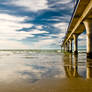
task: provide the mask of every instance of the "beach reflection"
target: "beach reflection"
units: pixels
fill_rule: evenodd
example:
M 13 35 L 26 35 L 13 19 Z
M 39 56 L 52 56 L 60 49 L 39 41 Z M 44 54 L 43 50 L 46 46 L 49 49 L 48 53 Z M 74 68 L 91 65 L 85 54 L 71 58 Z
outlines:
M 65 76 L 64 68 L 60 65 L 63 65 L 63 62 L 61 62 L 61 53 L 51 52 L 52 53 L 44 52 L 40 52 L 32 51 L 34 52 L 28 51 L 30 52 L 24 51 L 13 51 L 15 52 L 9 51 L 2 52 L 4 51 L 0 52 L 0 73 L 1 71 L 0 77 L 0 81 L 7 83 L 8 81 L 8 83 L 15 82 L 20 82 L 33 83 L 46 78 L 46 79 L 53 78 L 64 78 Z
M 72 54 L 67 54 L 69 55 L 65 55 L 64 58 L 65 58 L 64 61 L 64 66 L 66 74 L 67 77 L 70 78 L 77 78 L 81 77 L 78 73 L 78 55 L 74 55 L 74 59 Z M 66 59 L 67 59 L 67 60 L 66 61 Z M 67 63 L 67 64 L 66 65 L 66 63 Z
M 83 59 L 79 60 L 81 59 L 77 57 L 81 57 L 81 54 L 77 55 L 69 54 L 65 54 L 64 57 L 64 67 L 67 78 L 77 78 L 90 79 L 92 78 L 92 59 L 86 59 L 84 60 L 85 59 L 81 60 Z
M 92 90 L 92 60 L 86 58 L 86 53 L 80 53 L 77 55 L 76 55 L 69 53 L 52 52 L 48 52 L 24 51 L 3 51 L 1 52 L 0 53 L 0 91 L 3 92 L 42 92 L 83 92 L 81 91 L 86 92 L 89 90 L 89 92 L 91 92 Z
M 87 59 L 87 64 L 86 73 L 86 77 L 87 79 L 91 79 L 92 77 L 92 60 L 91 59 Z

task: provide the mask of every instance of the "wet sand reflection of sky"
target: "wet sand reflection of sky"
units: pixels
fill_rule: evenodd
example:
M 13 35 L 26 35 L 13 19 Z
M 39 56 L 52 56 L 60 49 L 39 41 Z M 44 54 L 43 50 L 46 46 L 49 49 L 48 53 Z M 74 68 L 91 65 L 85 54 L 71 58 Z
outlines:
M 51 52 L 40 52 L 32 51 L 34 52 L 28 51 L 0 51 L 0 91 L 5 92 L 26 92 L 27 89 L 30 92 L 69 92 L 77 92 L 75 91 L 82 92 L 87 92 L 89 89 L 89 92 L 91 92 L 92 90 L 92 60 L 90 59 L 86 59 L 86 54 L 84 53 L 80 53 L 77 55 L 69 54 L 69 53 Z
M 19 80 L 17 81 L 26 81 L 28 82 L 37 80 L 47 78 L 58 78 L 65 77 L 64 70 L 64 69 L 65 68 L 61 67 L 62 61 L 61 63 L 61 58 L 62 58 L 60 53 L 50 53 L 49 55 L 46 53 L 42 54 L 44 53 L 39 53 L 39 54 L 34 52 L 33 52 L 33 54 L 28 52 L 27 54 L 27 52 L 23 53 L 15 53 L 17 54 L 10 52 L 5 53 L 7 52 L 4 53 L 4 51 L 1 55 L 0 53 L 1 57 L 0 58 L 1 58 L 0 63 L 0 72 L 2 72 L 0 77 L 1 81 L 6 81 L 7 83 L 7 80 L 13 81 L 17 80 L 15 81 Z M 35 53 L 35 57 L 34 54 L 34 53 Z M 3 57 L 2 55 L 3 53 Z

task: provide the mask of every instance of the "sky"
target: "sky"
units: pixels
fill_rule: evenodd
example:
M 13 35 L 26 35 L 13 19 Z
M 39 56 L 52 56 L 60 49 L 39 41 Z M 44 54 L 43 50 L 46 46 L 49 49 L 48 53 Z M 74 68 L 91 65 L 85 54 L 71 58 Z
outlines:
M 67 31 L 67 30 L 71 17 L 76 1 L 77 0 L 0 0 L 0 49 L 60 49 L 60 45 L 61 45 Z M 83 40 L 81 39 L 85 38 L 85 33 L 79 37 L 79 43 L 84 43 L 79 47 L 85 47 L 85 39 Z

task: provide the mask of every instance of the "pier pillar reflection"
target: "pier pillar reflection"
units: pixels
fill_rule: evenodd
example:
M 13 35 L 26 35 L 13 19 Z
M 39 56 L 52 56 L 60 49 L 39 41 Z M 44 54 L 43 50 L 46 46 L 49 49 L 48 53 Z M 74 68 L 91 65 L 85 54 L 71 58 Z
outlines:
M 74 61 L 73 59 L 74 64 L 74 68 L 73 77 L 79 77 L 78 72 L 78 55 L 76 54 L 74 54 Z
M 72 79 L 73 75 L 73 70 L 74 72 L 73 65 L 73 60 L 72 56 L 73 56 L 71 52 L 69 55 L 69 70 L 68 71 L 70 72 L 71 76 L 70 76 Z
M 78 55 L 71 55 L 73 54 L 71 53 L 69 54 L 65 54 L 64 57 L 64 66 L 65 72 L 67 77 L 71 79 L 72 78 L 79 78 L 80 77 L 78 73 Z M 74 58 L 72 57 L 74 56 Z
M 86 77 L 87 79 L 91 79 L 92 77 L 92 59 L 87 59 L 87 64 L 86 73 Z
M 64 54 L 64 67 L 67 78 L 72 78 L 73 76 L 73 72 L 72 59 L 72 54 Z
M 88 58 L 92 58 L 92 19 L 85 19 L 87 20 L 83 20 L 85 21 L 83 22 L 85 26 L 87 34 L 87 56 Z
M 77 34 L 73 34 L 74 42 L 74 54 L 78 54 L 78 35 Z

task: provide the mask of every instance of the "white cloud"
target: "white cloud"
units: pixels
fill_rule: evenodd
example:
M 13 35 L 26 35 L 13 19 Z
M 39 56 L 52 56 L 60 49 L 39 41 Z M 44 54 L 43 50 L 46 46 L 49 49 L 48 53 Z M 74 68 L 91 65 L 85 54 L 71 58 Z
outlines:
M 86 45 L 86 43 L 87 39 L 86 34 L 82 34 L 77 38 L 79 39 L 78 43 L 79 47 L 85 47 Z
M 41 31 L 37 29 L 35 29 L 29 32 L 32 34 L 39 34 L 48 33 L 50 32 L 45 31 Z
M 61 1 L 57 2 L 57 4 L 67 4 L 73 1 L 71 0 L 59 0 Z
M 32 48 L 30 47 L 29 46 L 24 44 L 20 41 L 17 40 L 22 40 L 27 38 L 28 37 L 34 37 L 35 34 L 39 34 L 48 33 L 47 31 L 41 30 L 40 32 L 41 26 L 35 26 L 39 29 L 34 29 L 28 31 L 28 32 L 21 30 L 24 28 L 30 28 L 35 25 L 27 23 L 24 22 L 29 19 L 27 16 L 23 17 L 19 16 L 15 16 L 7 14 L 0 14 L 0 49 L 14 49 L 14 48 L 18 49 L 25 48 Z M 17 31 L 20 30 L 22 31 Z
M 86 40 L 86 34 L 83 34 L 79 35 L 78 39 L 81 40 Z
M 5 4 L 9 4 L 18 6 L 23 7 L 26 9 L 24 10 L 36 12 L 40 10 L 47 9 L 48 9 L 48 3 L 47 5 L 48 1 L 49 0 L 11 0 L 11 2 L 3 3 Z
M 0 49 L 26 49 L 30 47 L 26 45 L 25 45 L 21 42 L 9 40 L 0 40 Z
M 30 19 L 26 16 L 24 17 L 16 16 L 12 16 L 8 14 L 0 14 L 0 20 L 2 20 L 12 21 L 19 22 L 24 22 L 22 21 L 27 20 Z
M 58 33 L 56 36 L 57 38 L 58 36 L 58 42 L 61 41 L 62 42 L 64 37 L 65 37 L 67 31 L 68 25 L 68 23 L 63 22 L 61 23 L 56 24 L 53 26 L 61 30 L 59 35 Z M 61 44 L 60 42 L 59 44 Z
M 55 0 L 55 2 L 50 4 L 49 7 L 51 7 L 51 10 L 55 10 L 56 11 L 58 8 L 59 10 L 67 10 L 72 13 L 75 4 L 76 2 L 76 0 Z M 57 6 L 57 7 L 54 8 L 54 6 Z M 59 7 L 58 6 L 59 6 Z
M 7 43 L 9 41 L 11 41 L 11 39 L 16 40 L 22 40 L 27 38 L 28 37 L 34 37 L 36 33 L 37 34 L 41 34 L 45 33 L 48 34 L 48 32 L 44 30 L 42 30 L 43 28 L 43 26 L 41 25 L 36 26 L 32 24 L 26 23 L 24 22 L 30 18 L 26 16 L 25 17 L 17 16 L 15 16 L 7 14 L 0 14 L 0 40 L 5 42 L 6 39 Z M 20 7 L 21 7 L 21 9 L 28 11 L 37 12 L 41 10 L 48 9 L 50 9 L 50 6 L 47 5 L 49 5 L 48 2 L 50 0 L 8 0 L 8 2 L 4 2 L 3 4 L 14 5 Z M 37 39 L 38 42 L 32 42 L 31 47 L 36 48 L 42 48 L 47 46 L 51 46 L 50 45 L 55 43 L 56 44 L 57 44 L 57 40 L 62 40 L 65 35 L 66 31 L 67 31 L 68 23 L 62 22 L 63 23 L 59 23 L 52 25 L 55 27 L 61 30 L 60 33 L 61 34 L 53 34 L 53 32 L 51 36 L 51 34 L 46 37 L 43 37 L 42 40 Z M 64 8 L 62 7 L 69 9 L 70 9 L 72 4 L 70 2 L 73 0 L 57 0 L 55 6 L 57 3 L 57 5 L 61 4 L 65 4 L 65 6 L 61 6 L 62 10 Z M 30 27 L 35 26 L 36 29 L 28 30 L 30 31 L 26 32 L 20 29 L 27 28 L 32 28 Z M 64 21 L 69 19 L 66 19 L 71 17 L 67 15 L 68 16 L 61 16 L 60 19 L 61 20 L 64 19 Z M 53 19 L 57 21 L 59 20 L 58 18 L 57 18 Z M 58 38 L 53 39 L 53 36 L 55 36 Z M 21 30 L 22 31 L 17 31 L 17 30 Z M 70 8 L 67 8 L 68 7 Z
M 62 22 L 63 23 L 59 23 L 52 25 L 55 27 L 61 29 L 61 31 L 65 33 L 67 31 L 68 23 Z
M 6 39 L 10 40 L 12 39 L 15 40 L 22 40 L 27 38 L 28 37 L 34 37 L 35 34 L 38 34 L 49 33 L 45 31 L 36 30 L 32 30 L 28 32 L 23 31 L 17 32 L 18 31 L 11 33 L 13 32 L 9 33 L 0 33 L 0 40 L 6 40 L 4 39 L 8 40 Z
M 44 27 L 41 25 L 35 27 L 38 29 L 42 29 Z
M 58 16 L 54 16 L 53 19 L 48 19 L 50 20 L 54 20 L 59 21 L 63 20 L 64 21 L 70 21 L 71 17 L 70 15 L 65 15 L 61 16 L 60 17 Z
M 34 48 L 38 49 L 49 48 L 47 47 L 54 43 L 56 43 L 55 39 L 47 39 L 49 38 L 40 40 L 37 42 L 32 43 L 31 47 L 34 49 Z
M 83 50 L 86 46 L 86 40 L 80 40 L 82 41 L 78 41 L 78 46 L 79 48 L 83 47 Z
M 0 14 L 0 39 L 11 39 L 17 36 L 18 37 L 22 38 L 21 39 L 26 37 L 29 36 L 29 35 L 26 31 L 24 35 L 23 32 L 18 32 L 18 30 L 21 30 L 23 28 L 29 28 L 33 26 L 33 24 L 26 23 L 22 23 L 25 22 L 26 19 L 27 21 L 28 17 L 19 17 L 7 14 Z M 14 39 L 17 40 L 17 38 Z
M 0 23 L 1 27 L 0 25 L 0 31 L 5 32 L 13 32 L 17 30 L 19 30 L 23 28 L 28 28 L 33 26 L 33 24 L 26 23 L 22 23 L 24 22 L 29 18 L 27 16 L 23 17 L 20 17 L 7 14 L 0 14 Z
M 8 39 L 21 40 L 26 39 L 28 37 L 34 37 L 34 34 L 38 34 L 47 33 L 49 32 L 43 31 L 38 30 L 41 28 L 41 26 L 37 26 L 39 29 L 34 30 L 30 30 L 29 32 L 22 31 L 23 27 L 24 28 L 29 28 L 33 26 L 33 24 L 26 23 L 22 23 L 26 21 L 25 20 L 29 19 L 28 18 L 27 16 L 23 17 L 11 16 L 13 15 L 5 14 L 0 14 L 0 40 L 3 39 L 3 40 L 7 39 L 10 40 Z M 21 30 L 21 31 L 17 31 L 20 30 Z

